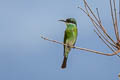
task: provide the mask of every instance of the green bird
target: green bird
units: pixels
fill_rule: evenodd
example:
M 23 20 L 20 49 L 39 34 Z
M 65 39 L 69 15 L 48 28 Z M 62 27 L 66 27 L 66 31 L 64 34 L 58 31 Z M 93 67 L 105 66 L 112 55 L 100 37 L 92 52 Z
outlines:
M 77 33 L 78 35 L 77 28 L 77 24 L 75 19 L 73 18 L 69 18 L 65 20 L 58 20 L 64 22 L 65 22 L 65 23 L 67 27 L 65 31 L 64 38 L 64 44 L 65 44 L 69 45 L 67 46 L 64 45 L 64 58 L 61 68 L 64 68 L 62 69 L 66 68 L 66 66 L 68 55 L 71 49 L 70 45 L 71 46 L 74 46 L 77 39 Z

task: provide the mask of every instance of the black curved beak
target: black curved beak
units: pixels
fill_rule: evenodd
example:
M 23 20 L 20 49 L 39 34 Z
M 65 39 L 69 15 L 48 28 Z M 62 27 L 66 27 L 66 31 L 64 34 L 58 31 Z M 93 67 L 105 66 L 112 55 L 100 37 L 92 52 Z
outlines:
M 64 20 L 59 20 L 57 21 L 66 22 L 65 20 Z

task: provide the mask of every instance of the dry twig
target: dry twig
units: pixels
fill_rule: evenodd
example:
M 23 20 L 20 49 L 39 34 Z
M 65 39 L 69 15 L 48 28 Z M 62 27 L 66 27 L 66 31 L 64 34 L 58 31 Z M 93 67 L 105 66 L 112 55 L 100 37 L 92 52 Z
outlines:
M 76 46 L 71 46 L 58 41 L 54 40 L 52 40 L 41 35 L 40 37 L 45 40 L 59 44 L 65 45 L 66 46 L 70 46 L 72 48 L 79 49 L 77 50 L 82 50 L 94 53 L 103 55 L 110 56 L 117 55 L 120 51 L 120 50 L 117 51 L 111 54 L 109 53 L 105 53 L 93 50 L 85 48 L 81 48 Z
M 77 8 L 80 8 L 86 15 L 87 13 L 87 15 L 90 19 L 95 28 L 94 32 L 95 30 L 95 32 L 98 36 L 108 47 L 111 51 L 116 52 L 114 51 L 119 51 L 120 49 L 120 44 L 119 35 L 118 26 L 117 21 L 118 23 L 117 19 L 117 16 L 116 9 L 117 11 L 116 7 L 115 0 L 113 0 L 113 7 L 112 4 L 112 0 L 110 0 L 110 6 L 112 19 L 114 30 L 117 42 L 113 40 L 107 32 L 102 23 L 100 17 L 99 13 L 98 8 L 96 8 L 97 14 L 97 18 L 96 16 L 88 4 L 86 0 L 82 0 L 84 1 L 84 8 L 86 9 L 84 9 L 80 7 Z M 119 5 L 120 7 L 120 3 L 119 1 Z
M 88 4 L 86 0 L 82 0 L 84 1 L 84 5 L 85 11 L 83 8 L 79 7 L 77 8 L 80 8 L 90 19 L 95 28 L 94 32 L 95 30 L 95 32 L 98 36 L 107 46 L 113 53 L 105 53 L 89 49 L 85 48 L 82 48 L 74 46 L 69 46 L 72 48 L 73 48 L 86 51 L 94 53 L 103 55 L 110 56 L 116 55 L 120 57 L 120 55 L 117 54 L 120 52 L 120 44 L 119 35 L 118 26 L 117 22 L 118 24 L 117 18 L 116 7 L 115 0 L 113 0 L 113 7 L 112 4 L 112 0 L 110 0 L 110 5 L 112 20 L 115 34 L 117 42 L 112 39 L 110 35 L 109 35 L 104 27 L 100 18 L 99 12 L 97 7 L 96 9 L 97 13 L 97 16 L 96 16 Z M 58 41 L 49 39 L 45 37 L 41 36 L 42 39 L 46 40 L 60 44 L 68 46 L 70 45 L 68 45 Z M 120 0 L 119 1 L 119 18 L 120 16 Z

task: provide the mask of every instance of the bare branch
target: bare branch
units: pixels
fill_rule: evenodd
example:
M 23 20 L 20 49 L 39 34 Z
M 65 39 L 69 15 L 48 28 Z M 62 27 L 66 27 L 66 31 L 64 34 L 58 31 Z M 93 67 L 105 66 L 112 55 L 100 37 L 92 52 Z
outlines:
M 97 27 L 99 27 L 103 32 L 105 36 L 109 39 L 115 44 L 117 43 L 108 35 L 108 34 L 104 28 L 104 26 L 99 22 L 99 18 L 98 20 L 97 18 L 87 3 L 86 0 L 82 0 L 84 1 L 84 6 L 87 14 L 90 19 L 93 19 L 92 22 L 94 21 L 96 25 L 96 23 L 97 23 Z M 89 13 L 90 10 L 90 12 L 96 20 L 95 20 L 91 17 Z M 89 11 L 88 12 L 88 10 L 89 10 Z M 96 21 L 97 21 L 97 22 L 96 22 Z
M 104 36 L 101 32 L 98 27 L 99 25 L 90 15 L 87 9 L 86 8 L 86 12 L 83 8 L 79 7 L 77 8 L 79 8 L 89 17 L 94 26 L 102 37 L 113 47 L 116 48 L 118 47 L 115 45 L 115 41 L 114 44 L 109 41 L 106 36 Z M 100 21 L 100 16 L 99 19 Z M 99 13 L 98 14 L 99 16 Z
M 114 28 L 114 30 L 116 37 L 117 41 L 119 41 L 119 34 L 118 29 L 117 18 L 116 7 L 115 0 L 113 0 L 113 4 L 114 6 L 113 8 L 112 5 L 112 0 L 110 0 L 110 6 L 112 19 L 113 24 Z M 113 14 L 113 9 L 114 7 L 114 12 Z
M 117 21 L 117 14 L 116 7 L 115 0 L 113 0 L 114 8 L 115 21 L 115 26 L 116 30 L 115 33 L 116 31 L 117 41 L 119 41 L 119 34 Z
M 116 51 L 116 48 L 112 47 L 114 46 L 110 47 L 108 43 L 107 44 L 105 39 L 104 41 L 104 37 L 103 39 L 96 30 L 94 30 L 100 39 L 106 44 L 108 48 L 114 52 Z M 117 55 L 120 59 L 120 55 L 117 54 Z M 113 51 L 113 49 L 114 49 L 114 50 Z
M 96 8 L 97 13 L 98 17 L 100 23 L 102 24 L 99 13 L 98 8 Z
M 74 48 L 80 50 L 84 50 L 85 51 L 94 53 L 103 55 L 110 56 L 117 55 L 120 51 L 120 50 L 116 51 L 115 52 L 111 54 L 109 53 L 105 53 L 93 50 L 85 48 L 81 48 L 76 46 L 72 46 L 68 45 L 58 41 L 49 39 L 41 35 L 40 37 L 45 40 L 59 44 L 65 45 L 66 46 L 70 46 L 72 48 Z
M 99 34 L 99 32 L 98 34 L 96 30 L 94 30 L 94 31 L 103 42 L 104 43 L 107 45 L 108 48 L 114 52 L 116 52 L 111 48 L 113 47 L 110 47 L 108 43 L 106 43 L 106 42 Z

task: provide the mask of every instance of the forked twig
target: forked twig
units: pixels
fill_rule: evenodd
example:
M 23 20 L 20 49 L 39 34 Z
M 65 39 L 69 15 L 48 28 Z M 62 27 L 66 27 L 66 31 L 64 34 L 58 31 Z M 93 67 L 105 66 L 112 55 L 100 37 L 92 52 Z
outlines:
M 117 41 L 119 41 L 119 33 L 118 29 L 117 18 L 116 7 L 115 0 L 113 0 L 113 7 L 112 4 L 112 0 L 110 0 L 110 6 L 112 19 L 113 24 L 114 28 L 114 30 Z M 113 9 L 114 7 L 114 11 L 113 13 Z
M 117 41 L 117 42 L 113 40 L 107 32 L 102 24 L 99 13 L 98 8 L 96 8 L 97 14 L 97 18 L 96 16 L 88 4 L 86 0 L 82 0 L 84 1 L 84 5 L 85 11 L 83 8 L 79 7 L 77 8 L 80 8 L 86 15 L 87 13 L 87 15 L 90 19 L 96 30 L 95 31 L 98 36 L 108 47 L 108 48 L 114 52 L 118 50 L 120 50 L 120 46 L 118 45 L 119 43 L 118 44 L 119 40 L 119 34 L 117 22 L 117 18 L 116 7 L 115 0 L 113 0 L 113 7 L 112 6 L 112 1 L 110 0 L 111 15 L 112 17 L 113 24 L 116 37 Z M 120 9 L 120 1 L 119 3 L 119 11 Z M 113 9 L 111 8 L 114 8 L 114 12 Z M 119 13 L 120 15 L 120 10 Z
M 104 26 L 99 22 L 99 18 L 98 20 L 95 14 L 94 14 L 92 10 L 87 3 L 86 0 L 82 0 L 84 1 L 84 5 L 86 6 L 84 6 L 87 13 L 94 21 L 95 22 L 97 23 L 98 30 L 100 28 L 106 37 L 114 43 L 112 44 L 117 44 L 115 42 L 109 35 L 104 28 Z M 95 19 L 95 20 L 89 15 L 91 14 Z M 89 12 L 90 10 L 90 14 Z M 89 10 L 89 11 L 88 12 L 88 10 Z M 95 27 L 95 26 L 94 25 L 94 27 Z
M 105 43 L 110 50 L 114 52 L 115 52 L 111 47 L 111 45 L 110 47 L 108 43 L 106 43 L 106 42 L 99 34 L 95 29 L 94 31 L 103 42 L 104 43 Z
M 100 17 L 98 8 L 96 8 L 97 13 L 100 25 L 101 24 L 102 24 Z
M 99 13 L 98 9 L 96 9 L 97 13 L 98 18 L 97 16 L 96 18 L 96 16 L 93 12 L 92 10 L 87 3 L 86 0 L 83 0 L 84 2 L 85 11 L 83 8 L 79 7 L 86 15 L 87 13 L 87 15 L 90 19 L 94 26 L 96 30 L 95 31 L 96 33 L 103 42 L 107 45 L 109 49 L 113 51 L 113 53 L 105 53 L 89 49 L 85 48 L 75 47 L 77 46 L 71 46 L 63 43 L 58 41 L 49 39 L 41 35 L 40 37 L 45 40 L 56 43 L 61 44 L 66 46 L 70 46 L 72 48 L 73 48 L 86 51 L 98 54 L 109 56 L 118 55 L 120 58 L 120 55 L 117 54 L 120 52 L 120 46 L 118 45 L 117 44 L 110 36 L 106 31 L 103 25 L 102 24 Z M 117 18 L 116 9 L 115 5 L 116 7 L 115 0 L 113 0 L 114 6 L 114 12 L 115 13 L 113 13 L 113 12 L 111 0 L 110 0 L 111 12 L 111 14 L 113 22 L 114 29 L 117 40 L 119 40 L 119 35 L 117 23 Z M 112 15 L 114 14 L 115 14 L 116 15 Z
M 106 36 L 103 35 L 99 29 L 98 25 L 99 27 L 99 25 L 90 15 L 90 14 L 86 12 L 83 8 L 79 7 L 77 8 L 80 8 L 86 15 L 87 13 L 87 15 L 90 19 L 96 29 L 101 36 L 108 42 L 111 46 L 116 48 L 116 45 L 114 43 L 116 42 L 112 43 L 108 40 Z
M 85 0 L 84 1 L 85 10 L 80 7 L 79 7 L 84 13 L 87 14 L 88 17 L 89 17 L 95 28 L 97 29 L 98 32 L 99 32 L 99 34 L 101 34 L 102 37 L 109 43 L 111 46 L 116 48 L 116 44 L 112 38 L 107 33 L 99 20 L 100 20 L 100 16 L 98 20 L 94 13 L 92 11 Z M 104 36 L 102 35 L 102 33 L 101 33 L 100 29 L 103 31 L 104 34 Z M 91 13 L 96 20 L 95 21 L 90 14 Z M 107 38 L 109 38 L 113 43 L 111 43 Z M 90 13 L 89 12 L 88 10 L 90 10 Z M 87 7 L 89 7 L 87 8 Z M 85 11 L 85 10 L 87 10 Z

